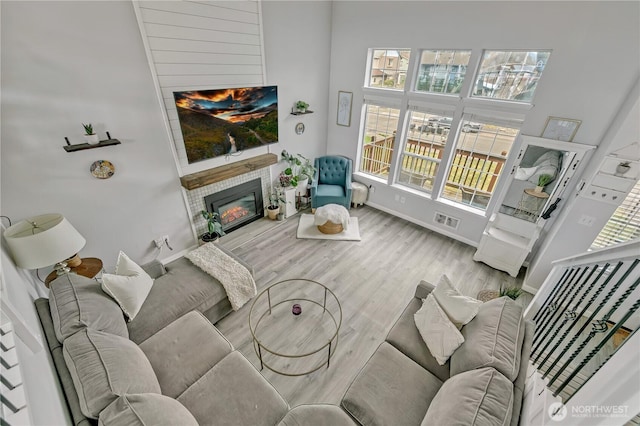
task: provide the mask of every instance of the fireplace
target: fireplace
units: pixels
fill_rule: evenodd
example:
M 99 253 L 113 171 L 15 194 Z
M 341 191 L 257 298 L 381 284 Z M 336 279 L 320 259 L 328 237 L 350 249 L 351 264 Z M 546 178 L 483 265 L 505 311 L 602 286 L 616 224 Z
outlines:
M 209 211 L 216 212 L 220 215 L 220 221 L 225 232 L 230 232 L 256 220 L 264 216 L 264 211 L 261 179 L 258 178 L 204 197 L 205 208 Z

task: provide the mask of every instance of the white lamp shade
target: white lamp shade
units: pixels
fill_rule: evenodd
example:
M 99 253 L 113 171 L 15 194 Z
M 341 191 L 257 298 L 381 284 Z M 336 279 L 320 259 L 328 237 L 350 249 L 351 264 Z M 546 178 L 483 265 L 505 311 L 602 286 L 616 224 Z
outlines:
M 4 233 L 5 239 L 10 249 L 17 266 L 26 269 L 35 269 L 56 264 L 78 253 L 87 244 L 84 238 L 61 214 L 45 214 L 24 220 L 8 228 Z

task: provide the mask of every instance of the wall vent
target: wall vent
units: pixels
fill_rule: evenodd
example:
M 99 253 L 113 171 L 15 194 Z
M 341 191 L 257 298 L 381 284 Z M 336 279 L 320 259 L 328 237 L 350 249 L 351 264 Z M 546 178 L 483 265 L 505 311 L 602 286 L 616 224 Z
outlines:
M 437 224 L 448 227 L 453 229 L 457 229 L 461 219 L 452 217 L 440 212 L 436 212 L 434 216 L 434 222 Z

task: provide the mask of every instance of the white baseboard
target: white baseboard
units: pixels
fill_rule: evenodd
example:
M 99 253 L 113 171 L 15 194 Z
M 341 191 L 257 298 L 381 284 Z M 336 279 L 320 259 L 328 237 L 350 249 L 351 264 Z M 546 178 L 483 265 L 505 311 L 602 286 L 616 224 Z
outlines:
M 522 288 L 522 290 L 530 294 L 535 295 L 538 291 L 538 289 L 536 288 L 523 283 Z
M 198 246 L 196 245 L 175 253 L 171 254 L 171 256 L 169 256 L 160 260 L 159 258 L 159 261 L 163 264 L 161 265 L 165 265 L 184 256 L 184 255 L 197 248 Z
M 450 232 L 442 228 L 423 222 L 399 212 L 389 209 L 386 207 L 376 204 L 377 203 L 365 202 L 366 205 L 398 217 L 425 228 L 446 236 L 464 243 L 473 247 L 477 248 L 478 244 L 477 242 L 464 238 L 459 235 Z

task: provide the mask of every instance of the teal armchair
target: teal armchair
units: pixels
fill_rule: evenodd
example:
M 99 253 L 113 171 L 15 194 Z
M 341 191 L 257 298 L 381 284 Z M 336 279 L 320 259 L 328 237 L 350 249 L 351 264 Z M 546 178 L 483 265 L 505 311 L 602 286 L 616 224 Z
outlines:
M 323 156 L 315 159 L 314 163 L 316 171 L 311 188 L 311 205 L 313 209 L 329 204 L 336 204 L 341 205 L 348 209 L 350 208 L 351 192 L 352 161 L 348 158 L 340 156 Z

